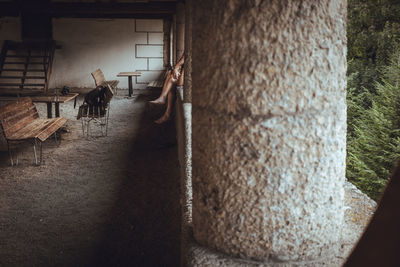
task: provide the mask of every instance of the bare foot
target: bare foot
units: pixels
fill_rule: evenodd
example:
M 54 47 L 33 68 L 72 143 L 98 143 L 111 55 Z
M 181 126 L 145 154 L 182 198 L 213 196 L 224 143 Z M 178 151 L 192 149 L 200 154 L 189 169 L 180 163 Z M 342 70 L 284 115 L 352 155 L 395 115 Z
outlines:
M 165 122 L 169 120 L 170 119 L 170 115 L 166 113 L 162 116 L 162 117 L 155 121 L 155 123 L 160 124 Z
M 150 103 L 160 105 L 164 105 L 166 103 L 166 99 L 165 97 L 161 97 L 160 95 L 160 97 L 152 101 L 149 101 Z

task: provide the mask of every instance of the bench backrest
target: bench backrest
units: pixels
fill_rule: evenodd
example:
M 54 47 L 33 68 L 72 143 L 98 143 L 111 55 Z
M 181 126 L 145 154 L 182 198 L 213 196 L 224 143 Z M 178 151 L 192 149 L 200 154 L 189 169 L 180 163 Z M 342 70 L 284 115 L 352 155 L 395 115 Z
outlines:
M 103 72 L 102 73 L 101 69 L 98 69 L 91 73 L 91 74 L 95 81 L 96 86 L 98 86 L 104 83 L 105 82 L 105 78 Z
M 37 110 L 30 97 L 26 97 L 8 104 L 4 106 L 0 107 L 0 121 L 1 127 L 6 138 L 7 138 L 33 121 L 39 117 Z

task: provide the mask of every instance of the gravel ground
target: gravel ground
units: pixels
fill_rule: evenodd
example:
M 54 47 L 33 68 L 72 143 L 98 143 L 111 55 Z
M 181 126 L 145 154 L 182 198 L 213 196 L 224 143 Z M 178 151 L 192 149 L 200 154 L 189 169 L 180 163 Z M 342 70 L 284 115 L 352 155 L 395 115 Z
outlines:
M 0 155 L 0 266 L 179 266 L 179 250 L 180 213 L 179 200 L 179 174 L 174 126 L 172 122 L 159 126 L 152 122 L 161 110 L 148 110 L 147 100 L 156 96 L 143 91 L 130 98 L 119 96 L 114 97 L 111 104 L 109 135 L 101 138 L 99 128 L 93 126 L 92 137 L 88 139 L 83 138 L 80 121 L 76 121 L 77 107 L 75 110 L 72 102 L 61 105 L 61 115 L 69 119 L 59 147 L 51 140 L 45 141 L 43 149 L 44 163 L 40 166 L 34 166 L 32 146 L 25 145 L 19 153 L 20 164 L 15 167 L 9 166 L 8 154 L 3 143 Z M 46 108 L 44 104 L 37 104 L 41 117 L 46 117 Z

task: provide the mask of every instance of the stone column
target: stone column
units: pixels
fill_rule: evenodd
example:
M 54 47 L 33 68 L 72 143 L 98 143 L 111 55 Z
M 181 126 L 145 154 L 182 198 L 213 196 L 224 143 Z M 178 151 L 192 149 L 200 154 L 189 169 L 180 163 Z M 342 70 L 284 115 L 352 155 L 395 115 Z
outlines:
M 192 63 L 193 147 L 193 211 L 194 237 L 198 243 L 236 257 L 258 260 L 297 261 L 317 260 L 333 255 L 336 251 L 343 221 L 346 133 L 346 105 L 345 100 L 346 78 L 346 1 L 314 0 L 295 1 L 285 0 L 262 1 L 258 0 L 193 1 Z
M 182 55 L 184 51 L 185 43 L 185 6 L 182 2 L 177 4 L 176 13 L 176 62 L 179 60 Z

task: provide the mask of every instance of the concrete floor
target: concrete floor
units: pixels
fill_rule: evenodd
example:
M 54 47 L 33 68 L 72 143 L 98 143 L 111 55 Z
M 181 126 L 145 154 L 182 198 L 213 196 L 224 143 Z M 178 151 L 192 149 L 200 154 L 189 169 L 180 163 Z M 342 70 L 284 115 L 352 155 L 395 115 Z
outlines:
M 80 122 L 75 119 L 77 111 L 70 102 L 62 106 L 61 115 L 70 119 L 66 128 L 70 131 L 63 134 L 63 140 L 59 148 L 55 147 L 51 140 L 46 142 L 44 148 L 44 165 L 37 167 L 33 166 L 32 148 L 27 147 L 21 151 L 19 167 L 9 167 L 7 151 L 0 151 L 0 266 L 179 266 L 180 258 L 180 245 L 179 169 L 174 124 L 170 122 L 160 126 L 152 122 L 163 111 L 148 107 L 147 100 L 156 97 L 158 92 L 141 91 L 132 98 L 117 96 L 112 100 L 109 136 L 105 137 L 93 137 L 88 140 L 82 138 Z M 45 111 L 45 107 L 38 106 L 42 116 Z

